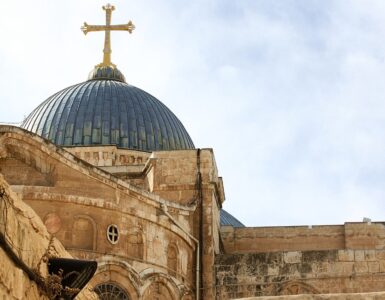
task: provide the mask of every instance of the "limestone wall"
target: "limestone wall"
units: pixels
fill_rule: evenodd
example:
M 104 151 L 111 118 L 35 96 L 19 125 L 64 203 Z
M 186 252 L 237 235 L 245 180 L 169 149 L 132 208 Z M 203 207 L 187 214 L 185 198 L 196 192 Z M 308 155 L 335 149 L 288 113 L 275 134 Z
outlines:
M 200 243 L 201 267 L 201 290 L 205 299 L 212 299 L 215 287 L 214 260 L 220 249 L 219 228 L 219 209 L 224 199 L 223 183 L 218 174 L 212 149 L 153 152 L 143 165 L 147 152 L 142 155 L 143 160 L 139 160 L 140 153 L 107 147 L 68 148 L 75 156 L 66 151 L 35 135 L 17 128 L 0 126 L 0 167 L 6 179 L 11 181 L 12 189 L 37 212 L 50 232 L 63 242 L 64 246 L 76 257 L 95 259 L 104 265 L 98 272 L 93 283 L 100 284 L 120 278 L 132 299 L 153 298 L 162 295 L 167 299 L 190 299 L 195 294 L 196 241 L 188 235 L 193 234 Z M 115 224 L 120 236 L 117 241 L 111 242 L 107 237 L 108 228 Z M 20 179 L 17 174 L 23 174 L 27 168 L 30 175 Z M 172 217 L 168 217 L 163 210 L 164 206 Z M 124 281 L 122 277 L 129 278 L 130 284 Z M 130 155 L 137 157 L 130 161 Z
M 120 149 L 115 146 L 91 146 L 87 147 L 81 146 L 83 147 L 66 147 L 65 149 L 79 158 L 83 160 L 88 162 L 93 165 L 102 167 L 121 166 L 133 166 L 144 165 L 151 153 L 140 151 L 130 150 L 124 149 Z
M 345 231 L 343 225 L 336 226 L 314 226 L 310 228 L 306 226 L 270 227 L 257 227 L 235 228 L 231 226 L 223 226 L 221 229 L 221 235 L 223 240 L 226 253 L 247 253 L 273 251 L 311 250 L 320 250 L 345 249 Z
M 247 254 L 230 254 L 217 256 L 215 265 L 216 273 L 217 299 L 227 299 L 257 296 L 303 294 L 354 293 L 385 291 L 385 250 L 328 250 L 326 251 L 301 251 Z
M 224 193 L 222 180 L 218 175 L 217 167 L 212 149 L 195 150 L 165 151 L 155 152 L 151 155 L 146 175 L 148 183 L 149 191 L 178 203 L 190 206 L 197 205 L 190 227 L 193 233 L 200 241 L 202 263 L 200 267 L 201 273 L 201 282 L 202 296 L 205 300 L 214 298 L 215 283 L 215 276 L 213 272 L 213 267 L 215 255 L 219 253 L 220 244 L 219 235 L 220 220 L 219 219 L 219 209 L 224 200 Z M 174 212 L 174 217 L 177 218 L 178 214 Z M 201 224 L 203 228 L 199 228 Z
M 221 233 L 226 253 L 245 253 L 264 252 L 287 251 L 327 250 L 350 249 L 385 249 L 385 224 L 380 222 L 372 223 L 359 223 L 346 223 L 342 225 L 301 226 L 297 226 L 257 227 L 234 228 L 231 226 L 222 226 Z
M 134 186 L 77 158 L 61 148 L 59 148 L 35 135 L 16 128 L 0 128 L 0 167 L 6 179 L 11 180 L 13 190 L 36 211 L 43 221 L 49 232 L 60 240 L 71 254 L 78 258 L 94 259 L 99 262 L 100 266 L 93 281 L 95 285 L 112 282 L 118 277 L 122 280 L 121 284 L 132 299 L 144 299 L 164 296 L 168 299 L 179 299 L 182 294 L 184 299 L 189 299 L 194 294 L 195 276 L 195 256 L 196 244 L 186 232 L 194 233 L 192 228 L 194 205 L 187 206 Z M 108 239 L 108 228 L 113 225 L 117 230 L 117 240 L 113 242 Z M 162 205 L 167 207 L 168 211 L 185 231 L 175 224 L 162 210 Z M 32 176 L 21 179 L 16 174 L 23 174 L 25 169 L 29 169 Z M 40 185 L 42 178 L 49 178 L 49 184 Z M 142 180 L 147 175 L 143 173 Z M 125 281 L 121 278 L 130 279 Z
M 306 295 L 280 296 L 255 297 L 246 298 L 242 298 L 236 299 L 249 300 L 381 300 L 385 299 L 385 292 L 375 292 L 373 293 L 348 293 L 332 294 Z
M 71 257 L 59 241 L 48 233 L 44 225 L 40 219 L 32 209 L 18 198 L 16 194 L 11 191 L 8 185 L 0 174 L 0 234 L 5 237 L 6 244 L 11 248 L 11 252 L 17 255 L 17 260 L 20 261 L 39 278 L 45 283 L 48 275 L 47 268 L 47 260 L 49 256 L 62 257 Z M 0 248 L 0 299 L 48 299 L 47 295 L 44 291 L 42 284 L 38 284 L 27 275 L 21 268 L 16 265 L 9 252 L 5 250 L 5 246 L 3 243 Z M 77 297 L 77 299 L 97 299 L 96 295 L 85 288 Z

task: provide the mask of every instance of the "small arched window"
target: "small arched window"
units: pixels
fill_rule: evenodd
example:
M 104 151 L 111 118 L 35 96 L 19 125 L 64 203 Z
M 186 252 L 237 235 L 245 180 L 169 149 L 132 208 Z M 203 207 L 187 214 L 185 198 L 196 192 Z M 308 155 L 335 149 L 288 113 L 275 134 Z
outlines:
M 98 285 L 94 288 L 94 292 L 99 296 L 99 299 L 104 300 L 128 300 L 130 299 L 128 295 L 124 290 L 124 289 L 117 285 L 117 284 L 109 282 L 110 283 L 103 283 Z

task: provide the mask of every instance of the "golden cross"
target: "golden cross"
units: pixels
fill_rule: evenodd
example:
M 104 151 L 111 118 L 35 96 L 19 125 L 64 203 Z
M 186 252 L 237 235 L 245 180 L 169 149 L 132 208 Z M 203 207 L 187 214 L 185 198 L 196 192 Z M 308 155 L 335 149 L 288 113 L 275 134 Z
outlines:
M 130 21 L 126 24 L 118 25 L 111 25 L 111 18 L 112 12 L 116 8 L 108 3 L 107 5 L 102 7 L 106 12 L 106 25 L 89 25 L 85 22 L 81 29 L 85 35 L 89 32 L 96 31 L 105 31 L 105 38 L 103 54 L 104 52 L 103 61 L 99 66 L 107 66 L 116 67 L 111 61 L 111 52 L 110 31 L 114 30 L 127 31 L 131 34 L 135 28 L 134 24 Z

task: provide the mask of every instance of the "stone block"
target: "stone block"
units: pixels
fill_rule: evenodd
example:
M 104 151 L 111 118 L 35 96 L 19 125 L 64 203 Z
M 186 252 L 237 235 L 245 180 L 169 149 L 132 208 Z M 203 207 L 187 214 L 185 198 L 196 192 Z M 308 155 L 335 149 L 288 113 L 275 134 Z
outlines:
M 365 250 L 365 260 L 368 261 L 376 261 L 376 251 L 374 250 Z
M 334 264 L 333 265 L 333 273 L 334 273 L 338 276 L 350 276 L 353 272 L 353 270 L 354 262 L 338 262 Z
M 363 250 L 355 250 L 354 253 L 354 260 L 357 261 L 365 261 L 365 251 Z
M 357 273 L 367 273 L 368 271 L 368 263 L 364 261 L 358 261 L 354 263 L 354 271 Z
M 331 264 L 330 264 L 327 262 L 319 262 L 317 265 L 316 269 L 315 267 L 316 276 L 322 275 L 320 276 L 322 276 L 326 273 L 330 272 Z
M 284 257 L 284 262 L 289 264 L 300 263 L 302 258 L 302 253 L 297 251 L 291 251 L 293 252 L 288 252 L 284 253 L 283 259 Z
M 352 250 L 339 250 L 338 253 L 338 260 L 344 262 L 351 262 L 355 260 L 354 251 Z
M 371 261 L 369 262 L 368 263 L 368 268 L 369 272 L 373 274 L 374 273 L 378 273 L 380 270 L 380 266 L 379 262 Z
M 385 260 L 381 260 L 380 262 L 379 260 L 379 270 L 382 274 L 383 273 L 385 272 Z
M 279 267 L 275 266 L 268 266 L 268 276 L 277 276 L 279 273 Z
M 376 259 L 379 260 L 385 260 L 385 251 L 383 250 L 377 250 L 376 253 Z

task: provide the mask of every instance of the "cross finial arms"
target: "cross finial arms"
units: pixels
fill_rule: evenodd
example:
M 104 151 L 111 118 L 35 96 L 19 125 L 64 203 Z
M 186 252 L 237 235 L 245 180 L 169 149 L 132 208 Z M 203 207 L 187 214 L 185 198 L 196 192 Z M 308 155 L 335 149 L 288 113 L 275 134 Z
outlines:
M 104 52 L 103 61 L 100 65 L 105 66 L 116 67 L 111 61 L 111 49 L 110 32 L 119 30 L 120 31 L 127 31 L 131 34 L 134 29 L 135 29 L 135 25 L 130 20 L 127 24 L 115 25 L 111 25 L 111 19 L 112 11 L 116 9 L 113 5 L 109 4 L 102 7 L 106 12 L 106 25 L 90 25 L 85 22 L 81 29 L 85 35 L 89 32 L 98 31 L 105 31 L 105 38 L 103 54 Z

